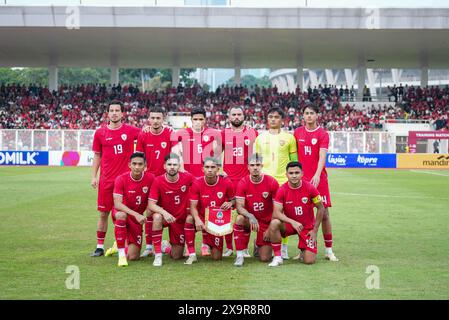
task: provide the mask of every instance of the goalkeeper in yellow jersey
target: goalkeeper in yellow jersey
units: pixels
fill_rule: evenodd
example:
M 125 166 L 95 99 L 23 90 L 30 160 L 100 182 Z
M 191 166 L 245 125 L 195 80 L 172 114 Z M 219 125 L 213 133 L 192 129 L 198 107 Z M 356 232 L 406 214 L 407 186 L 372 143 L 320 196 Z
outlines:
M 278 107 L 272 107 L 267 111 L 268 131 L 262 133 L 256 138 L 255 145 L 255 152 L 262 155 L 264 162 L 263 172 L 275 178 L 280 185 L 284 184 L 287 180 L 285 169 L 288 163 L 292 161 L 298 161 L 297 148 L 296 141 L 293 134 L 282 130 L 285 115 L 283 110 Z M 281 255 L 283 259 L 288 259 L 288 238 L 282 238 L 282 244 Z

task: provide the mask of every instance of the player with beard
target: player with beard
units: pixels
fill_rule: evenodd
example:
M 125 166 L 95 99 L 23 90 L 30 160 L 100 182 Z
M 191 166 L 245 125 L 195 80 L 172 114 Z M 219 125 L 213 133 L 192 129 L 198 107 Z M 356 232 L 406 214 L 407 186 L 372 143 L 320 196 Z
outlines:
M 223 130 L 222 131 L 223 166 L 223 170 L 231 180 L 234 186 L 235 191 L 240 180 L 248 175 L 248 158 L 252 155 L 253 149 L 253 144 L 258 135 L 257 131 L 244 125 L 245 116 L 243 106 L 234 106 L 229 109 L 228 116 L 230 127 Z M 232 233 L 225 236 L 227 250 L 223 252 L 223 256 L 231 256 L 233 253 L 233 235 Z M 250 231 L 244 233 L 245 241 L 248 242 L 250 235 Z M 246 244 L 246 248 L 244 254 L 245 257 L 249 257 L 248 248 L 248 244 Z

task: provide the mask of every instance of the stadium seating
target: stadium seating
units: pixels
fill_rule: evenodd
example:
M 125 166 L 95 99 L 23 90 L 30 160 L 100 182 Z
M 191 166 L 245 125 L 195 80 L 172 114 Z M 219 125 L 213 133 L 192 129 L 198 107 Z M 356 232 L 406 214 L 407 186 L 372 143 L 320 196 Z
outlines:
M 318 105 L 321 111 L 320 122 L 328 131 L 366 131 L 381 130 L 384 122 L 396 119 L 421 119 L 431 121 L 437 130 L 449 127 L 449 87 L 404 87 L 400 90 L 389 88 L 389 96 L 397 102 L 394 108 L 381 103 L 370 102 L 365 110 L 356 110 L 351 104 L 352 88 L 349 94 L 336 87 L 321 86 L 302 92 L 298 90 L 291 93 L 279 93 L 276 87 L 270 88 L 233 86 L 222 86 L 211 92 L 203 90 L 201 86 L 169 88 L 164 91 L 143 92 L 131 85 L 110 86 L 95 84 L 72 86 L 60 86 L 58 91 L 50 92 L 46 87 L 10 84 L 0 86 L 0 129 L 95 129 L 106 122 L 106 105 L 113 99 L 118 99 L 124 102 L 127 122 L 140 127 L 147 121 L 148 107 L 157 104 L 162 106 L 169 112 L 188 112 L 195 106 L 203 106 L 207 112 L 207 126 L 222 129 L 225 125 L 227 110 L 234 105 L 245 105 L 249 124 L 256 129 L 265 129 L 265 112 L 272 106 L 278 106 L 286 110 L 285 127 L 291 130 L 301 125 L 299 110 L 311 103 Z

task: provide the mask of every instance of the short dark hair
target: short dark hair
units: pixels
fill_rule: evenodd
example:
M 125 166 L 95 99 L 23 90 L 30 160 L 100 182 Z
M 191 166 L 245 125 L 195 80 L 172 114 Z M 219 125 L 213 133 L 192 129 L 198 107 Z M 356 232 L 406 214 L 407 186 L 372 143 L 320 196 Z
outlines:
M 319 113 L 319 109 L 317 105 L 313 104 L 308 104 L 310 105 L 305 106 L 303 110 L 303 114 L 307 108 L 311 109 L 312 110 L 316 113 L 318 114 Z
M 204 109 L 200 107 L 196 107 L 192 109 L 191 114 L 191 118 L 193 118 L 193 116 L 197 114 L 202 114 L 206 119 L 206 113 L 205 109 Z
M 272 107 L 268 110 L 267 114 L 267 118 L 269 114 L 276 112 L 280 115 L 282 119 L 284 118 L 285 114 L 283 110 L 279 107 Z
M 263 159 L 262 155 L 258 153 L 255 153 L 251 155 L 248 159 L 248 164 L 254 161 L 258 162 L 263 163 Z
M 150 107 L 149 112 L 150 113 L 162 113 L 164 115 L 166 114 L 166 110 L 161 106 L 158 105 Z
M 245 111 L 244 106 L 240 105 L 234 105 L 236 106 L 231 106 L 228 110 L 229 113 L 231 110 L 232 109 L 240 109 L 244 115 L 245 113 Z
M 139 157 L 143 158 L 144 162 L 146 162 L 146 158 L 144 153 L 140 152 L 135 152 L 131 155 L 130 160 L 131 162 L 132 160 L 133 159 Z
M 180 162 L 180 158 L 177 154 L 173 153 L 169 153 L 171 154 L 166 155 L 164 159 L 164 163 L 166 163 L 168 160 L 173 159 L 177 159 L 178 161 L 179 162 Z
M 203 167 L 207 161 L 211 161 L 215 163 L 217 166 L 221 166 L 221 162 L 220 159 L 219 159 L 215 157 L 205 157 L 203 160 Z
M 118 100 L 114 100 L 110 101 L 110 102 L 108 106 L 108 113 L 110 109 L 111 104 L 112 105 L 119 105 L 122 113 L 123 111 L 124 113 L 124 106 L 122 102 Z
M 296 161 L 291 161 L 293 162 L 289 162 L 286 167 L 286 170 L 287 172 L 289 168 L 298 167 L 301 169 L 302 172 L 302 164 L 300 162 Z

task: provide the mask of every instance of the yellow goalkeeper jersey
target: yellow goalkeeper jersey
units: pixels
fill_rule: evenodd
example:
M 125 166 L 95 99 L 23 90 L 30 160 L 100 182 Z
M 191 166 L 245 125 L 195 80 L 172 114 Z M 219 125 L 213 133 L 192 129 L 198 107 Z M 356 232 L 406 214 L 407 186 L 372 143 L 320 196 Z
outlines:
M 275 178 L 280 185 L 287 181 L 286 172 L 286 166 L 291 161 L 297 161 L 297 147 L 295 138 L 292 134 L 281 130 L 280 134 L 271 134 L 267 131 L 260 134 L 255 141 L 255 152 L 261 154 L 263 158 L 263 172 Z

